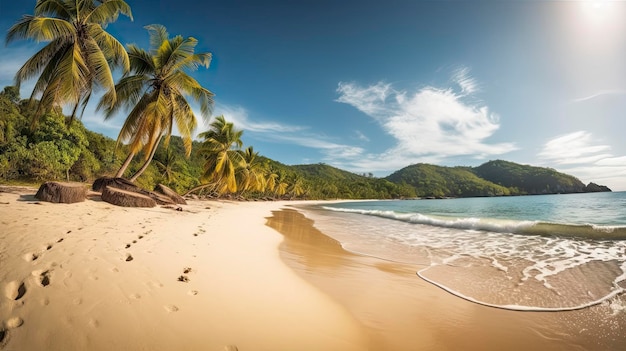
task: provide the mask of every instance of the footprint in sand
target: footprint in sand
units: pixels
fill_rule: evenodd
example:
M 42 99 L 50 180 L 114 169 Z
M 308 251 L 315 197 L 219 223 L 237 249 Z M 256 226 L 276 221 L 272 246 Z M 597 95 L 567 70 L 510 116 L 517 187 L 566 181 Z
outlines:
M 57 243 L 61 243 L 64 239 L 65 238 L 61 238 L 57 240 Z
M 23 320 L 19 317 L 15 317 L 8 319 L 5 324 L 6 328 L 8 329 L 12 329 L 20 327 L 23 323 Z
M 199 292 L 196 290 L 190 290 L 189 292 L 188 290 L 188 295 L 193 296 L 197 295 Z
M 26 292 L 26 288 L 23 282 L 16 281 L 12 281 L 7 284 L 5 288 L 5 296 L 10 299 L 16 301 L 20 299 L 24 296 Z
M 176 312 L 180 309 L 176 306 L 174 305 L 165 305 L 164 308 L 166 311 L 171 313 L 172 312 Z
M 23 258 L 25 261 L 30 262 L 37 260 L 39 257 L 39 255 L 35 253 L 28 253 L 24 255 Z
M 132 255 L 131 254 L 127 254 L 125 261 L 128 262 L 133 260 L 134 259 Z
M 50 283 L 50 271 L 48 270 L 36 270 L 30 273 L 37 278 L 40 286 L 42 287 L 46 287 L 51 284 Z
M 127 249 L 131 247 L 131 244 L 126 244 L 125 247 Z

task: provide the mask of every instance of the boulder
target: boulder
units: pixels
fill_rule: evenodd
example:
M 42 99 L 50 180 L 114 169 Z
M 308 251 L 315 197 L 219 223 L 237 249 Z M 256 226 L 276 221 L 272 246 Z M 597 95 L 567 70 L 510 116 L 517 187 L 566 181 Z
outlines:
M 101 196 L 102 200 L 115 205 L 125 207 L 152 207 L 156 206 L 156 201 L 149 196 L 139 193 L 131 191 L 120 189 L 113 187 L 107 186 L 102 189 L 102 194 Z
M 162 184 L 157 184 L 156 188 L 155 186 L 155 191 L 166 196 L 172 200 L 175 204 L 181 204 L 185 205 L 187 204 L 184 198 L 180 195 L 170 188 Z
M 46 182 L 41 185 L 35 196 L 37 199 L 54 203 L 73 203 L 85 201 L 87 193 L 87 188 L 83 183 Z

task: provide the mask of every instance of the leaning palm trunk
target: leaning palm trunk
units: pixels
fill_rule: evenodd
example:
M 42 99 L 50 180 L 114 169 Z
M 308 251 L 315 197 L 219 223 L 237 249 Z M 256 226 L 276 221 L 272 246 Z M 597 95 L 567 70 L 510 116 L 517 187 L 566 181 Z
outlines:
M 144 163 L 140 169 L 129 179 L 131 182 L 135 182 L 138 177 L 147 169 L 151 162 L 155 154 L 158 147 L 158 141 L 153 147 L 148 158 Z
M 191 189 L 186 192 L 182 195 L 183 197 L 198 191 L 205 189 L 209 187 L 213 187 L 214 188 L 210 190 L 214 192 L 215 192 L 217 187 L 217 184 L 213 182 L 212 183 L 208 183 L 202 184 Z
M 135 153 L 131 151 L 122 165 L 118 171 L 115 176 L 117 178 L 123 177 L 123 175 L 134 157 Z

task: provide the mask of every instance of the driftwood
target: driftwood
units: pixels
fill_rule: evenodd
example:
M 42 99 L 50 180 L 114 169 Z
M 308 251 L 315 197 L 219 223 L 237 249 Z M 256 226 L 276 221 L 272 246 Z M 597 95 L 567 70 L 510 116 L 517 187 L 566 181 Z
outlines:
M 153 198 L 139 193 L 116 188 L 114 187 L 104 187 L 102 190 L 102 200 L 115 205 L 125 207 L 152 207 L 156 206 L 156 202 Z
M 135 192 L 140 192 L 144 190 L 127 180 L 123 178 L 102 177 L 95 180 L 92 186 L 93 191 L 102 192 L 103 188 L 109 186 L 120 189 Z
M 181 204 L 185 205 L 187 204 L 184 198 L 170 188 L 162 184 L 157 184 L 155 191 L 164 195 L 171 199 L 175 204 Z
M 83 183 L 78 183 L 46 182 L 41 185 L 35 196 L 39 200 L 57 203 L 73 203 L 86 201 L 87 189 Z
M 168 196 L 151 191 L 149 191 L 137 186 L 126 179 L 122 178 L 101 177 L 97 179 L 94 182 L 92 187 L 94 191 L 96 191 L 104 193 L 104 189 L 109 188 L 113 188 L 123 190 L 129 192 L 135 193 L 149 197 L 153 199 L 157 204 L 162 205 L 169 205 L 176 204 L 175 200 Z

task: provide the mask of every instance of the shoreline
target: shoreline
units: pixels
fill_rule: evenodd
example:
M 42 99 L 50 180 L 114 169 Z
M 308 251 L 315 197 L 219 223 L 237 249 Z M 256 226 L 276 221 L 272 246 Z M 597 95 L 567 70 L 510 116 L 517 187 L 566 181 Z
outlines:
M 77 204 L 51 204 L 33 199 L 36 189 L 0 187 L 0 350 L 42 349 L 51 350 L 108 350 L 112 349 L 187 350 L 482 350 L 610 350 L 623 345 L 623 338 L 617 339 L 626 323 L 606 318 L 607 305 L 569 312 L 524 312 L 495 309 L 465 301 L 419 278 L 416 274 L 424 265 L 398 263 L 346 251 L 337 240 L 317 230 L 304 205 L 324 203 L 319 201 L 241 202 L 191 199 L 181 212 L 165 208 L 122 208 L 100 201 L 98 196 Z
M 367 329 L 371 350 L 504 350 L 526 350 L 530 349 L 551 350 L 612 350 L 620 347 L 624 341 L 621 331 L 625 323 L 620 317 L 608 318 L 613 310 L 606 304 L 573 311 L 553 312 L 515 311 L 483 306 L 460 298 L 418 277 L 416 272 L 423 269 L 423 265 L 400 263 L 358 254 L 345 250 L 338 241 L 315 228 L 315 222 L 306 216 L 308 209 L 298 207 L 273 212 L 268 224 L 286 237 L 280 247 L 282 260 L 305 279 L 347 308 L 354 317 Z
M 360 350 L 367 349 L 367 339 L 359 323 L 339 304 L 303 280 L 280 260 L 278 249 L 283 237 L 264 224 L 265 217 L 284 206 L 286 202 L 263 202 L 189 201 L 182 212 L 164 208 L 123 208 L 106 203 L 95 197 L 82 203 L 58 204 L 36 201 L 32 196 L 37 190 L 22 187 L 0 191 L 0 340 L 0 350 L 44 349 L 49 350 L 109 350 L 113 349 L 192 350 L 240 350 Z

